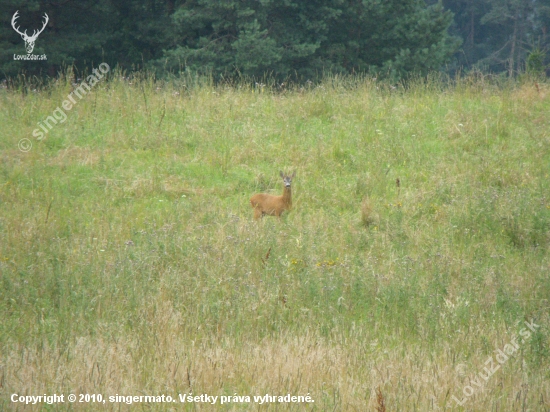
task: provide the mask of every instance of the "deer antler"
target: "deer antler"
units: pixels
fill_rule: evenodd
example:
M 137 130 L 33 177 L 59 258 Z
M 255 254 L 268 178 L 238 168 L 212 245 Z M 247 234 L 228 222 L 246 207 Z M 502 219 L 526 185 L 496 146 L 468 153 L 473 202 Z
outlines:
M 12 19 L 11 23 L 14 30 L 23 37 L 28 37 L 25 29 L 25 32 L 23 33 L 19 31 L 19 27 L 17 27 L 15 26 L 16 22 L 16 20 L 19 16 L 18 15 L 18 11 L 16 11 L 12 18 Z
M 43 22 L 43 26 L 38 32 L 36 29 L 31 37 L 31 39 L 36 39 L 40 33 L 44 30 L 46 26 L 49 21 L 49 18 L 47 14 L 45 12 L 43 18 L 45 18 L 45 21 Z
M 26 30 L 22 33 L 23 32 L 19 31 L 19 27 L 15 27 L 16 21 L 16 20 L 19 16 L 18 15 L 18 11 L 16 11 L 12 18 L 12 26 L 16 32 L 22 36 L 25 40 L 30 41 L 36 40 L 36 39 L 40 33 L 44 30 L 46 26 L 49 21 L 49 16 L 45 12 L 43 18 L 45 18 L 45 21 L 43 23 L 43 27 L 39 30 L 34 30 L 33 34 L 32 36 L 28 36 L 26 32 Z

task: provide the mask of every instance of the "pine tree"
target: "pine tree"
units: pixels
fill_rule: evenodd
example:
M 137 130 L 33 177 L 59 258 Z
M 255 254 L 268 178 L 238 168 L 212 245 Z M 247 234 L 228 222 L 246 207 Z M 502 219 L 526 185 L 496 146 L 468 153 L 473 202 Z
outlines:
M 534 13 L 534 2 L 522 0 L 487 0 L 491 6 L 490 11 L 481 19 L 481 23 L 491 28 L 491 40 L 494 45 L 494 51 L 482 61 L 492 65 L 497 65 L 507 70 L 510 77 L 523 67 L 520 66 L 525 57 L 525 47 L 528 43 L 529 35 L 534 31 L 532 17 Z
M 168 71 L 191 70 L 195 72 L 209 72 L 217 76 L 271 76 L 280 78 L 295 76 L 303 80 L 320 76 L 326 71 L 347 73 L 368 71 L 397 78 L 412 72 L 423 73 L 440 69 L 457 48 L 458 40 L 447 33 L 453 15 L 431 0 L 429 5 L 423 0 L 150 0 L 66 0 L 62 2 L 6 0 L 0 4 L 0 41 L 1 71 L 6 76 L 12 76 L 23 70 L 29 75 L 55 75 L 63 67 L 74 66 L 78 76 L 103 62 L 129 70 L 153 67 L 161 75 Z M 48 13 L 49 21 L 36 46 L 35 53 L 47 54 L 47 62 L 14 61 L 13 54 L 24 54 L 21 38 L 10 26 L 11 15 L 20 9 L 20 23 L 31 30 L 40 26 L 43 14 Z
M 448 35 L 448 29 L 452 21 L 452 13 L 443 10 L 441 2 L 428 6 L 421 0 L 367 0 L 350 4 L 335 23 L 332 33 L 339 33 L 327 41 L 325 57 L 332 65 L 350 72 L 355 70 L 376 72 L 398 78 L 412 72 L 425 74 L 432 70 L 440 70 L 460 45 L 460 39 Z
M 6 0 L 0 3 L 0 62 L 0 69 L 4 76 L 14 76 L 21 72 L 25 72 L 27 76 L 38 75 L 54 77 L 61 70 L 69 66 L 74 66 L 78 80 L 79 72 L 89 70 L 104 61 L 113 67 L 117 64 L 126 69 L 140 68 L 151 59 L 159 59 L 162 55 L 162 50 L 168 42 L 167 38 L 170 34 L 170 5 L 174 6 L 173 0 L 66 0 L 62 2 Z M 19 11 L 18 25 L 29 33 L 41 26 L 45 12 L 49 17 L 48 24 L 37 40 L 33 54 L 46 54 L 47 61 L 32 61 L 14 60 L 13 55 L 26 54 L 21 37 L 11 28 L 11 20 L 15 11 Z
M 464 40 L 463 47 L 455 57 L 459 66 L 467 68 L 472 67 L 494 72 L 505 72 L 512 75 L 524 69 L 527 56 L 535 50 L 539 59 L 549 47 L 548 30 L 550 26 L 550 0 L 444 0 L 445 7 L 454 12 L 455 17 L 451 32 L 460 35 Z
M 173 47 L 168 49 L 159 64 L 174 69 L 183 68 L 210 71 L 218 75 L 234 75 L 261 76 L 267 73 L 280 77 L 295 73 L 304 78 L 309 78 L 327 71 L 349 73 L 359 71 L 370 71 L 389 75 L 398 78 L 410 72 L 426 73 L 440 68 L 456 50 L 460 41 L 448 35 L 447 31 L 452 19 L 452 14 L 443 10 L 441 3 L 429 6 L 422 0 L 370 0 L 346 2 L 338 0 L 235 1 L 193 0 L 187 2 L 175 12 L 173 17 L 176 28 Z

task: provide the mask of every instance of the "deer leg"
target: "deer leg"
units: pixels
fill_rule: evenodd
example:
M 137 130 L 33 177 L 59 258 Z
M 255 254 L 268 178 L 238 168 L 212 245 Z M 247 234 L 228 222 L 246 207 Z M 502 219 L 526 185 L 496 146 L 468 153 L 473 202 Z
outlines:
M 254 210 L 254 219 L 258 220 L 259 219 L 264 216 L 263 215 L 263 214 L 259 207 L 255 207 Z

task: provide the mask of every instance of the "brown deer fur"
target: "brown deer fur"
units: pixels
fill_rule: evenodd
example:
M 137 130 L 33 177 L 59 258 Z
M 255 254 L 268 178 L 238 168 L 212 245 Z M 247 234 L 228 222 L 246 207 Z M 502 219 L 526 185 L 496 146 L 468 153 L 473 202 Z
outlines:
M 251 205 L 254 210 L 254 218 L 258 219 L 266 215 L 275 216 L 279 218 L 284 211 L 290 211 L 292 207 L 291 188 L 291 181 L 295 176 L 295 172 L 290 176 L 286 175 L 285 176 L 281 170 L 280 175 L 283 179 L 285 187 L 282 195 L 278 196 L 262 193 L 256 194 L 250 198 Z

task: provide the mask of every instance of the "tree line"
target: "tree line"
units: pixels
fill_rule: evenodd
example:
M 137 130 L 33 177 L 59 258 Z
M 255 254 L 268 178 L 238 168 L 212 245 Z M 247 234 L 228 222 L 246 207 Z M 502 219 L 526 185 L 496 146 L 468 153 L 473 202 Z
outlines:
M 549 44 L 550 0 L 228 0 L 72 0 L 38 1 L 4 0 L 0 5 L 0 68 L 3 78 L 23 73 L 27 76 L 55 76 L 57 72 L 71 65 L 80 71 L 88 71 L 104 62 L 128 71 L 146 69 L 163 76 L 184 71 L 231 78 L 235 76 L 310 79 L 329 73 L 364 73 L 398 79 L 413 73 L 423 75 L 435 70 L 453 71 L 473 69 L 506 73 L 511 76 L 526 69 L 543 73 L 549 64 L 546 53 Z M 46 27 L 36 40 L 33 53 L 46 56 L 46 60 L 24 60 L 20 57 L 28 54 L 21 36 L 12 26 L 13 15 L 18 11 L 16 27 L 30 35 L 41 28 L 48 15 Z

